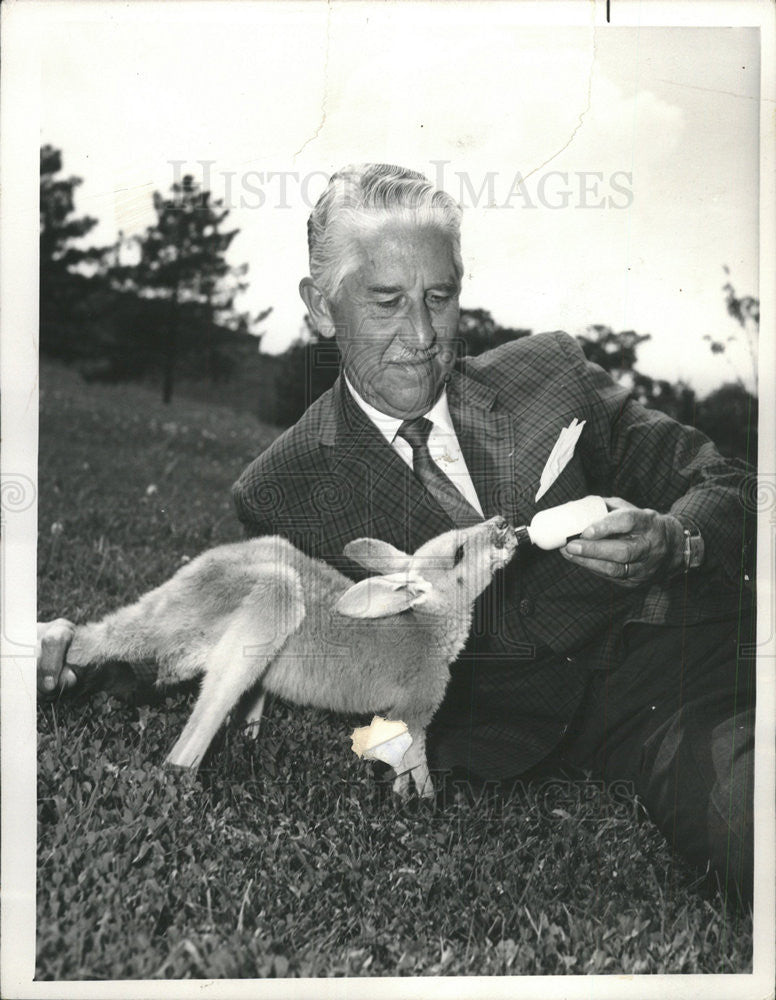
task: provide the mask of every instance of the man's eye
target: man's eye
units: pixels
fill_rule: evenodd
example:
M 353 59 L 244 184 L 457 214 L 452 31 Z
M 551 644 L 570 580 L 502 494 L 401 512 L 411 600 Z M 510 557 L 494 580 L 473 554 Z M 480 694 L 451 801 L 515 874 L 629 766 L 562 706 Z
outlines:
M 452 297 L 448 295 L 434 295 L 429 297 L 429 305 L 436 308 L 443 307 L 449 303 Z
M 378 301 L 377 300 L 376 304 L 379 308 L 383 309 L 388 310 L 396 308 L 399 304 L 399 297 L 388 300 Z

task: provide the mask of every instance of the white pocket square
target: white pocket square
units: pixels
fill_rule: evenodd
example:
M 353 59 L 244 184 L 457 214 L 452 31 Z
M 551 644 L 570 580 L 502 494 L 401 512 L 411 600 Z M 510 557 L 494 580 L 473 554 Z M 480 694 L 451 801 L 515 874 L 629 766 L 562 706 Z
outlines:
M 586 421 L 579 421 L 575 417 L 569 426 L 562 429 L 558 438 L 554 445 L 540 477 L 540 486 L 535 498 L 535 502 L 539 501 L 556 480 L 573 455 L 575 447 L 585 425 Z

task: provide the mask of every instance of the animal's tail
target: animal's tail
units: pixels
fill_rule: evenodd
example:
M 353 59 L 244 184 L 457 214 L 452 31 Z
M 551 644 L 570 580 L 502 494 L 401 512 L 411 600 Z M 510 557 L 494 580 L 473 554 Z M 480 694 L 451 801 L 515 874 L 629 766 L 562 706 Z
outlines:
M 256 685 L 275 655 L 302 622 L 305 612 L 302 588 L 297 573 L 290 569 L 280 574 L 269 576 L 267 583 L 257 586 L 232 615 L 226 630 L 207 657 L 201 690 L 190 719 L 167 758 L 167 764 L 188 768 L 197 768 L 213 737 L 244 693 Z

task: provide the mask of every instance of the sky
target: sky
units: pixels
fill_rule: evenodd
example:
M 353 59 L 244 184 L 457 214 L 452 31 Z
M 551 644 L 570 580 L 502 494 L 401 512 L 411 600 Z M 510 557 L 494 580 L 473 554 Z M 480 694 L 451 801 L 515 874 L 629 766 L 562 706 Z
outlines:
M 724 309 L 725 264 L 738 293 L 757 295 L 759 63 L 755 28 L 525 26 L 507 4 L 273 4 L 245 9 L 245 20 L 181 17 L 174 4 L 152 4 L 151 19 L 104 17 L 53 25 L 43 35 L 41 140 L 62 149 L 65 173 L 84 178 L 76 198 L 77 212 L 100 219 L 89 241 L 100 244 L 141 232 L 154 220 L 151 195 L 189 172 L 230 206 L 229 227 L 241 230 L 229 250 L 232 264 L 248 263 L 250 287 L 238 305 L 253 312 L 274 307 L 264 326 L 263 350 L 281 351 L 301 332 L 304 311 L 296 286 L 307 271 L 305 220 L 328 175 L 343 164 L 372 160 L 399 163 L 421 170 L 463 204 L 464 307 L 489 309 L 501 325 L 580 332 L 595 322 L 652 336 L 639 350 L 639 369 L 652 377 L 686 380 L 701 394 L 737 377 L 752 385 L 752 359 L 741 330 Z M 722 356 L 712 356 L 703 336 L 737 339 Z

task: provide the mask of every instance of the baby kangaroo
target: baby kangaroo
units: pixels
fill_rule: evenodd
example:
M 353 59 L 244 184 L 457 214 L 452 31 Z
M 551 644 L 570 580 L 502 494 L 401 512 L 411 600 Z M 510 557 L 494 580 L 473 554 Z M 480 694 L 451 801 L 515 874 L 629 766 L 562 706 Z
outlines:
M 499 516 L 469 528 L 452 530 L 433 539 L 409 556 L 386 542 L 367 538 L 354 540 L 345 547 L 345 556 L 377 574 L 355 584 L 328 564 L 305 555 L 281 537 L 270 536 L 218 547 L 202 554 L 133 605 L 77 628 L 67 656 L 69 666 L 92 667 L 104 662 L 154 660 L 159 666 L 157 685 L 170 685 L 203 674 L 200 693 L 190 718 L 166 761 L 174 766 L 196 768 L 229 712 L 250 691 L 246 721 L 257 728 L 266 691 L 293 702 L 348 713 L 377 712 L 406 723 L 412 740 L 393 788 L 400 794 L 408 793 L 411 772 L 420 795 L 433 795 L 425 757 L 425 729 L 442 700 L 449 680 L 449 667 L 463 647 L 470 630 L 474 601 L 490 582 L 495 571 L 509 561 L 517 546 L 515 531 Z

